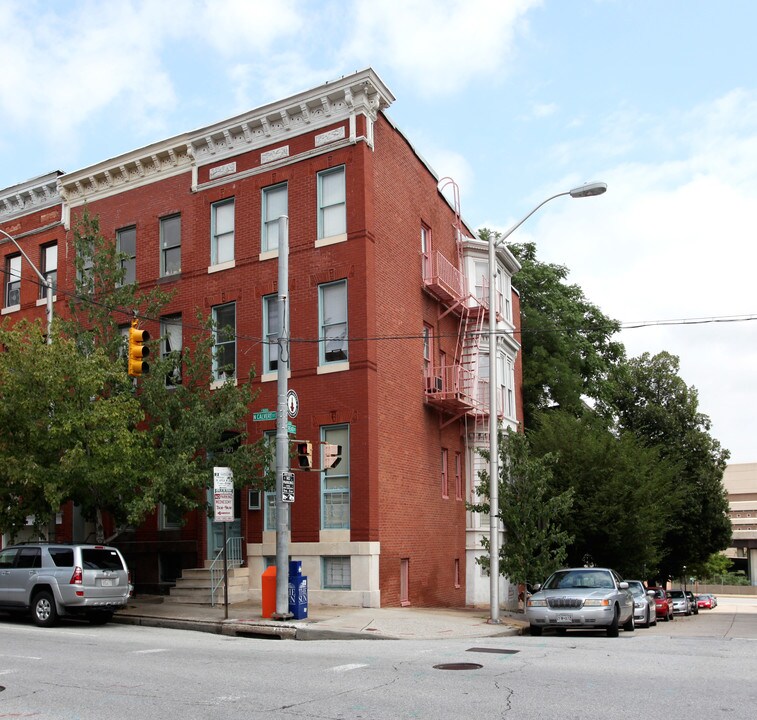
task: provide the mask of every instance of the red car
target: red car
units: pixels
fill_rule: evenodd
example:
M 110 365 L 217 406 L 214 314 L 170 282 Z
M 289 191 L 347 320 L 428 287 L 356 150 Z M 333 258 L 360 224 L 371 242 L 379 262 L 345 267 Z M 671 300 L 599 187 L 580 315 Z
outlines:
M 713 596 L 708 594 L 703 594 L 698 596 L 697 600 L 698 608 L 711 609 L 714 607 L 713 602 Z
M 674 619 L 672 598 L 671 599 L 663 588 L 657 587 L 647 587 L 648 590 L 654 591 L 654 596 L 656 607 L 656 611 L 658 620 L 669 621 Z

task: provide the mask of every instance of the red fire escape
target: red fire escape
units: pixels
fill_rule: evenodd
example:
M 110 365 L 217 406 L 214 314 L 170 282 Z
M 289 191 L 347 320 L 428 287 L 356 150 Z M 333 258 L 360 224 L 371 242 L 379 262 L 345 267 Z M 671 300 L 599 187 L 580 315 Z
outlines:
M 439 252 L 432 249 L 424 255 L 423 276 L 424 289 L 441 303 L 440 319 L 451 314 L 459 319 L 455 353 L 451 363 L 437 364 L 435 357 L 425 376 L 425 393 L 427 402 L 443 414 L 442 428 L 466 415 L 478 420 L 488 416 L 488 389 L 486 381 L 480 380 L 479 359 L 484 322 L 488 312 L 487 291 L 480 298 L 470 292 L 463 268 L 463 235 L 459 209 L 459 198 L 457 185 L 447 177 L 440 182 L 440 191 L 450 184 L 454 194 L 455 219 L 452 227 L 456 235 L 457 252 L 456 265 Z

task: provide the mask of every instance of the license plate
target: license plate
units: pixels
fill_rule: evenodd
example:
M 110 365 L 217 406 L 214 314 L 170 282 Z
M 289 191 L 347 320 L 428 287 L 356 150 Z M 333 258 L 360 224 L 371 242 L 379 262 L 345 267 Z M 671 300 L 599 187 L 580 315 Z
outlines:
M 115 584 L 113 579 L 102 579 L 101 582 L 101 586 L 104 587 L 111 587 Z
M 572 623 L 573 619 L 572 615 L 566 614 L 559 614 L 561 615 L 557 615 L 556 621 L 559 623 Z

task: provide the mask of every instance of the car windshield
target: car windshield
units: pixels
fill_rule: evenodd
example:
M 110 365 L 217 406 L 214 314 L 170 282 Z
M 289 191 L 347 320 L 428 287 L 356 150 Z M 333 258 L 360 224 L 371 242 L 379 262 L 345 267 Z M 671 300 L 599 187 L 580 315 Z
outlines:
M 610 589 L 614 588 L 614 583 L 610 572 L 604 570 L 582 569 L 575 570 L 564 570 L 555 572 L 546 582 L 543 589 L 553 590 L 556 589 Z
M 645 595 L 645 590 L 641 583 L 637 582 L 629 581 L 629 589 L 634 596 L 641 596 Z
M 85 569 L 106 570 L 123 570 L 124 568 L 120 558 L 116 551 L 103 548 L 86 548 L 82 550 L 82 562 Z
M 676 599 L 680 599 L 684 597 L 684 595 L 683 591 L 679 590 L 672 590 L 670 591 L 669 592 L 669 596 Z

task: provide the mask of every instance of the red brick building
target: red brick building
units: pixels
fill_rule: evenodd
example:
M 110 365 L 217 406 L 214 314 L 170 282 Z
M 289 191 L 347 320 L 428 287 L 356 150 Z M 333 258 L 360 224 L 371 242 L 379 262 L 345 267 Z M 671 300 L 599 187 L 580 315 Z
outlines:
M 181 325 L 192 322 L 197 309 L 237 332 L 216 350 L 233 362 L 237 380 L 253 375 L 261 393 L 249 416 L 251 436 L 275 432 L 275 420 L 254 420 L 253 413 L 277 407 L 277 336 L 278 215 L 289 216 L 289 386 L 300 396 L 295 436 L 303 441 L 339 443 L 344 448 L 342 463 L 325 473 L 297 473 L 289 549 L 308 577 L 311 602 L 365 606 L 394 605 L 461 606 L 488 602 L 488 581 L 474 561 L 489 520 L 467 513 L 481 463 L 475 448 L 488 446 L 488 347 L 479 334 L 489 318 L 487 248 L 462 221 L 454 182 L 441 182 L 384 112 L 395 99 L 377 75 L 369 69 L 193 132 L 170 138 L 69 174 L 55 173 L 0 192 L 0 227 L 15 238 L 43 272 L 50 272 L 55 244 L 58 288 L 74 289 L 71 225 L 84 206 L 100 218 L 101 231 L 129 255 L 128 270 L 144 290 L 158 284 L 177 291 L 165 315 L 142 325 L 174 349 L 189 341 Z M 199 512 L 180 523 L 162 508 L 143 528 L 120 540 L 139 585 L 151 589 L 173 581 L 181 569 L 205 564 L 218 550 L 218 529 Z M 514 428 L 521 424 L 519 389 L 518 298 L 509 285 L 518 263 L 505 249 L 499 249 L 497 273 L 500 419 Z M 275 555 L 274 495 L 241 494 L 235 532 L 242 536 L 248 569 L 247 597 L 260 597 L 260 575 Z M 0 237 L 4 315 L 44 317 L 44 297 L 38 285 L 17 280 L 35 276 L 12 243 Z M 83 532 L 66 513 L 61 519 L 60 537 Z M 55 311 L 66 314 L 65 304 L 56 300 Z

